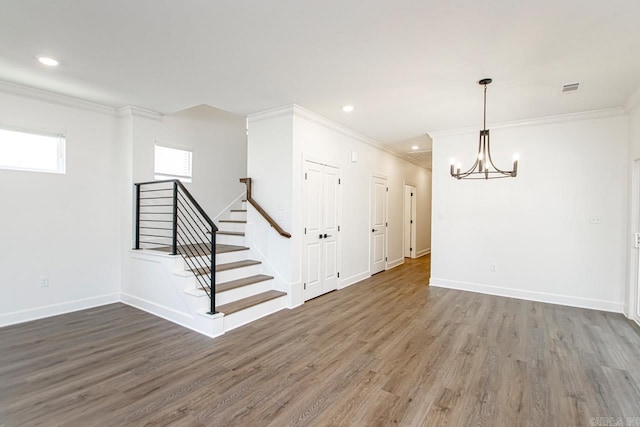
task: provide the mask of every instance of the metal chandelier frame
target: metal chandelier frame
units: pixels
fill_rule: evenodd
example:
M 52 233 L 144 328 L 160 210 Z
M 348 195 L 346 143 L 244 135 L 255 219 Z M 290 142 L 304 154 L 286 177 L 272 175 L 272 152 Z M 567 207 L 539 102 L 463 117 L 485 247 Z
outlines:
M 479 81 L 478 83 L 484 86 L 484 111 L 483 128 L 480 132 L 479 136 L 478 151 L 475 162 L 469 170 L 461 172 L 459 162 L 457 166 L 453 160 L 450 167 L 450 172 L 451 176 L 457 179 L 494 179 L 516 177 L 518 168 L 518 159 L 514 157 L 513 166 L 512 171 L 506 171 L 496 167 L 491 157 L 490 144 L 490 133 L 486 126 L 486 103 L 487 85 L 491 83 L 493 79 L 487 78 Z

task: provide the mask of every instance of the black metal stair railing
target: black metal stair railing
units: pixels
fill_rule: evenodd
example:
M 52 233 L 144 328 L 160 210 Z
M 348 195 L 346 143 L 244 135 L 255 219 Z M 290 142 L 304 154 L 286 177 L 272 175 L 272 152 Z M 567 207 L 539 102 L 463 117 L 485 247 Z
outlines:
M 185 263 L 194 274 L 198 284 L 206 293 L 210 299 L 210 310 L 207 314 L 216 314 L 215 291 L 216 233 L 219 229 L 180 181 L 174 179 L 168 180 L 135 183 L 136 204 L 135 211 L 135 249 L 146 249 L 167 252 L 173 255 L 181 255 Z

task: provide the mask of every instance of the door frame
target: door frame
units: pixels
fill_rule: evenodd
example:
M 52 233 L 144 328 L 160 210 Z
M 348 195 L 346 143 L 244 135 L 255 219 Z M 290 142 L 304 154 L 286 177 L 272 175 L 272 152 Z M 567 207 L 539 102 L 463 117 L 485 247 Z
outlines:
M 636 158 L 632 163 L 630 205 L 630 213 L 628 226 L 630 243 L 629 248 L 629 281 L 625 306 L 625 315 L 640 325 L 640 249 L 635 247 L 634 240 L 635 238 L 634 233 L 640 233 L 640 158 Z
M 328 166 L 337 169 L 339 179 L 342 180 L 342 166 L 330 160 L 303 154 L 302 157 L 300 181 L 300 190 L 304 192 L 305 186 L 305 171 L 306 161 L 324 166 Z M 343 199 L 342 182 L 338 186 L 338 200 L 337 215 L 340 228 L 343 222 Z M 337 269 L 339 274 L 342 269 L 342 230 L 336 235 L 337 247 Z M 302 240 L 302 249 L 299 254 L 302 260 L 301 277 L 301 283 L 305 283 L 307 276 L 307 271 L 306 264 L 304 260 L 304 237 Z M 305 222 L 307 205 L 303 196 L 301 197 L 302 207 L 302 232 L 304 235 Z M 341 282 L 342 278 L 338 277 L 337 289 L 341 289 Z M 302 288 L 302 295 L 303 303 L 306 302 L 305 297 L 305 290 Z
M 388 175 L 380 173 L 372 173 L 369 180 L 369 210 L 368 214 L 369 218 L 368 226 L 369 244 L 368 256 L 369 260 L 368 267 L 370 276 L 371 275 L 372 251 L 372 233 L 369 232 L 373 226 L 371 222 L 372 214 L 372 205 L 373 197 L 372 186 L 374 178 L 384 179 L 388 190 L 389 186 L 389 181 L 390 177 Z M 384 254 L 385 258 L 384 267 L 384 271 L 388 270 L 388 245 L 389 235 L 388 230 L 389 228 L 387 224 L 384 231 L 385 235 Z M 384 205 L 386 223 L 388 224 L 389 220 L 389 191 L 386 191 Z
M 412 206 L 412 213 L 413 225 L 412 229 L 410 233 L 410 244 L 413 250 L 410 254 L 411 259 L 417 258 L 416 254 L 417 250 L 416 248 L 417 244 L 417 186 L 411 182 L 407 181 L 403 181 L 403 250 L 403 256 L 406 246 L 406 242 L 405 238 L 406 234 L 406 218 L 407 212 L 405 211 L 406 205 L 406 187 L 409 186 L 413 188 L 414 192 L 414 202 Z

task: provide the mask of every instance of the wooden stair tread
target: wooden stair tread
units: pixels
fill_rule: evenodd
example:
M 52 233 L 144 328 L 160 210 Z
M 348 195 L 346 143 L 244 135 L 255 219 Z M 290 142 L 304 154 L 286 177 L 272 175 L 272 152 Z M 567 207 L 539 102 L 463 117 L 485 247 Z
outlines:
M 245 260 L 232 262 L 223 264 L 216 265 L 216 272 L 229 270 L 243 267 L 248 266 L 261 264 L 261 261 L 253 260 L 248 259 L 250 260 Z
M 248 297 L 217 307 L 218 311 L 225 314 L 225 315 L 229 315 L 247 308 L 263 303 L 282 296 L 286 295 L 286 293 L 274 290 L 270 290 L 265 292 Z
M 177 246 L 178 253 L 183 253 L 188 256 L 192 253 L 200 255 L 208 255 L 210 252 L 210 244 L 202 243 L 197 244 L 179 245 Z M 156 250 L 169 253 L 173 251 L 171 246 L 166 246 L 153 249 Z
M 260 274 L 222 283 L 216 283 L 216 293 L 230 290 L 260 282 L 273 279 L 273 277 L 266 275 Z
M 220 235 L 240 236 L 245 236 L 245 234 L 244 232 L 228 231 L 218 231 L 217 234 Z
M 179 253 L 184 253 L 184 255 L 188 257 L 203 256 L 210 254 L 210 244 L 199 244 L 179 245 L 178 248 Z M 222 244 L 216 244 L 216 254 L 247 250 L 249 249 L 248 247 L 236 245 Z M 170 253 L 173 249 L 169 246 L 155 248 L 153 249 L 161 252 Z
M 220 272 L 254 265 L 261 264 L 261 261 L 251 260 L 243 260 L 239 261 L 221 264 L 216 265 L 216 272 Z M 210 273 L 210 267 L 204 267 L 195 269 L 188 270 L 197 275 L 202 275 Z
M 248 222 L 245 220 L 221 220 L 218 222 L 225 223 L 232 223 L 245 224 Z
M 247 250 L 249 249 L 248 247 L 235 245 L 221 244 L 216 244 L 216 254 Z

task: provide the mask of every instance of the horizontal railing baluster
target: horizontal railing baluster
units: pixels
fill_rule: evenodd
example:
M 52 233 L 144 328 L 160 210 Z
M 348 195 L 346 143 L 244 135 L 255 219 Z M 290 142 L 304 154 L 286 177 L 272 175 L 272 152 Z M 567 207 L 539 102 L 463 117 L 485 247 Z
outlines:
M 209 297 L 211 301 L 209 314 L 215 314 L 215 268 L 216 234 L 218 228 L 181 182 L 176 179 L 168 180 L 144 182 L 135 184 L 136 188 L 135 249 L 168 249 L 173 255 L 180 255 L 183 259 L 187 268 L 193 271 L 198 285 L 202 288 Z M 171 212 L 157 211 L 151 208 L 167 208 L 172 207 Z M 156 202 L 140 203 L 145 200 L 161 200 Z M 162 219 L 162 215 L 171 216 L 171 219 Z M 162 241 L 149 241 L 157 238 Z M 167 236 L 161 233 L 167 231 Z M 170 199 L 172 204 L 167 203 Z

